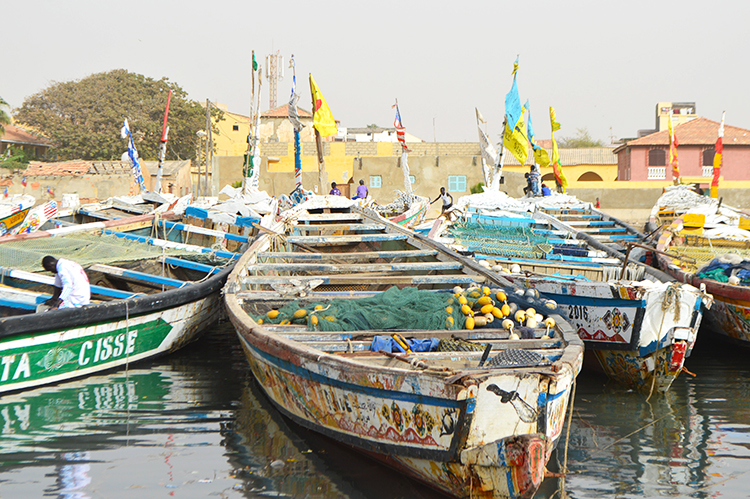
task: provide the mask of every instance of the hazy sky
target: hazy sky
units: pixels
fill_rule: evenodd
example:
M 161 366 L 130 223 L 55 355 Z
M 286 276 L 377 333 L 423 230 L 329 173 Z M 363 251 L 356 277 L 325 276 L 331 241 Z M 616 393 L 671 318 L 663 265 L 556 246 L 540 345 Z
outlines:
M 250 55 L 253 48 L 262 64 L 265 55 L 278 50 L 287 62 L 291 53 L 296 57 L 301 108 L 311 109 L 307 74 L 312 73 L 335 116 L 344 127 L 393 126 L 392 103 L 397 97 L 406 131 L 428 141 L 477 141 L 474 107 L 488 120 L 487 131 L 495 142 L 501 130 L 505 96 L 512 82 L 511 71 L 516 55 L 520 54 L 518 85 L 522 101 L 529 99 L 538 138 L 550 137 L 548 107 L 554 106 L 562 128 L 558 136 L 574 136 L 578 128 L 586 128 L 595 139 L 634 137 L 638 129 L 653 128 L 657 101 L 695 101 L 698 114 L 719 122 L 724 109 L 727 124 L 750 129 L 749 71 L 746 56 L 750 47 L 750 2 L 744 1 L 534 1 L 307 1 L 289 0 L 251 1 L 217 0 L 212 1 L 0 0 L 0 23 L 4 48 L 0 70 L 0 95 L 14 108 L 53 82 L 77 80 L 94 73 L 120 68 L 156 79 L 166 77 L 180 85 L 193 100 L 225 103 L 231 111 L 248 115 L 251 89 Z M 289 69 L 278 85 L 277 105 L 287 103 L 292 81 Z M 268 109 L 268 84 L 264 82 L 262 108 Z

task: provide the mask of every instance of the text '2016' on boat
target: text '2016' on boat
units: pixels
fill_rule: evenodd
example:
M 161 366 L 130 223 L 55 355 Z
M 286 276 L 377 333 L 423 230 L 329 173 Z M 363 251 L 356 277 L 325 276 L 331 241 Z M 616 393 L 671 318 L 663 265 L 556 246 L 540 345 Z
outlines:
M 197 337 L 200 332 L 220 318 L 223 310 L 220 293 L 241 246 L 250 240 L 250 235 L 241 235 L 243 227 L 237 227 L 234 234 L 207 228 L 200 209 L 178 220 L 171 212 L 158 216 L 151 214 L 133 216 L 110 208 L 89 214 L 81 223 L 57 221 L 65 226 L 23 235 L 7 236 L 0 241 L 0 264 L 3 282 L 0 290 L 0 392 L 16 391 L 87 375 L 173 351 Z M 50 297 L 55 277 L 42 271 L 41 260 L 46 255 L 72 260 L 83 266 L 91 285 L 92 303 L 82 307 L 37 312 L 37 307 Z M 201 226 L 190 225 L 191 220 Z
M 536 289 L 542 296 L 554 300 L 585 343 L 588 355 L 613 380 L 646 393 L 667 391 L 682 370 L 685 359 L 691 353 L 702 315 L 702 303 L 710 303 L 710 298 L 693 286 L 677 283 L 671 277 L 620 252 L 632 239 L 646 237 L 632 228 L 567 195 L 554 195 L 550 197 L 513 199 L 503 193 L 486 193 L 460 198 L 458 205 L 465 214 L 443 230 L 443 240 L 459 251 L 469 252 L 482 264 L 522 287 Z
M 505 280 L 436 243 L 380 218 L 374 212 L 360 208 L 322 209 L 310 201 L 287 212 L 275 230 L 260 236 L 238 262 L 225 287 L 226 306 L 259 386 L 280 411 L 297 423 L 345 443 L 444 492 L 457 497 L 531 497 L 543 479 L 545 465 L 560 436 L 572 386 L 582 362 L 583 344 L 568 324 L 545 300 L 523 296 Z

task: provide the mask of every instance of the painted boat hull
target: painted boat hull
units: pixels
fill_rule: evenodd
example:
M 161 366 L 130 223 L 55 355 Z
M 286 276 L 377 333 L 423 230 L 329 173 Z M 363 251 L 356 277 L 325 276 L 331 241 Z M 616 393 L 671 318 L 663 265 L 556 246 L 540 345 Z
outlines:
M 223 311 L 220 292 L 231 269 L 227 268 L 201 283 L 152 295 L 86 306 L 81 308 L 56 310 L 37 314 L 0 318 L 0 394 L 63 381 L 122 366 L 176 350 L 197 337 L 200 332 L 219 319 Z
M 407 211 L 398 215 L 392 217 L 388 217 L 388 220 L 392 222 L 407 228 L 411 228 L 421 223 L 425 218 L 430 206 L 429 199 L 420 197 L 418 202 L 412 204 Z
M 682 370 L 685 359 L 689 356 L 694 345 L 702 318 L 702 305 L 705 295 L 696 288 L 689 286 L 673 286 L 664 289 L 650 289 L 639 283 L 608 283 L 585 281 L 566 282 L 547 278 L 519 278 L 512 276 L 518 284 L 535 289 L 544 297 L 554 300 L 567 315 L 568 320 L 583 341 L 587 350 L 593 350 L 600 366 L 607 376 L 629 387 L 648 393 L 653 391 L 666 392 Z
M 339 333 L 317 331 L 310 334 L 296 325 L 257 323 L 251 314 L 267 314 L 268 300 L 289 300 L 275 286 L 272 291 L 260 287 L 281 284 L 262 272 L 288 271 L 287 280 L 322 278 L 332 269 L 325 265 L 314 270 L 285 263 L 286 267 L 259 261 L 274 257 L 269 250 L 273 240 L 265 234 L 241 257 L 227 283 L 224 294 L 227 310 L 258 384 L 272 403 L 286 416 L 301 425 L 350 446 L 453 497 L 511 498 L 532 497 L 541 483 L 547 462 L 560 436 L 575 377 L 581 369 L 584 346 L 568 323 L 555 311 L 556 331 L 554 340 L 540 339 L 537 348 L 551 356 L 549 364 L 479 368 L 480 351 L 469 361 L 464 353 L 428 352 L 419 354 L 426 364 L 420 368 L 390 359 L 382 352 L 370 352 L 345 340 Z M 375 259 L 396 258 L 410 260 L 423 250 L 441 265 L 458 263 L 464 273 L 435 275 L 429 277 L 479 278 L 503 287 L 510 283 L 485 271 L 481 266 L 428 239 L 383 220 L 382 247 L 370 248 L 371 233 L 352 243 L 353 235 L 331 235 L 326 242 L 314 237 L 287 236 L 288 244 L 338 244 L 348 252 L 321 252 L 317 255 L 335 255 L 336 259 L 368 253 Z M 383 263 L 361 264 L 368 272 L 355 282 L 382 279 L 378 273 L 396 273 L 396 267 L 380 271 Z M 512 355 L 533 354 L 520 340 L 506 347 Z M 413 285 L 422 281 L 422 274 L 393 276 Z M 355 210 L 370 225 L 378 221 L 377 215 Z M 420 331 L 440 338 L 452 336 L 448 330 Z M 452 283 L 429 281 L 428 286 L 438 285 L 449 295 Z M 317 220 L 333 221 L 338 214 L 323 214 Z M 395 247 L 395 234 L 410 242 Z M 358 334 L 372 337 L 381 333 L 367 330 Z M 295 254 L 288 252 L 277 253 L 282 260 Z M 335 342 L 337 347 L 317 347 L 322 343 Z M 344 294 L 360 292 L 335 290 Z M 377 293 L 377 283 L 369 289 Z M 413 267 L 410 273 L 422 272 Z
M 576 373 L 565 369 L 548 380 L 546 375 L 530 373 L 519 382 L 518 377 L 507 372 L 489 378 L 478 385 L 461 388 L 444 383 L 442 379 L 426 380 L 424 374 L 405 373 L 402 369 L 387 373 L 376 373 L 319 353 L 301 354 L 245 329 L 246 325 L 230 311 L 230 318 L 237 329 L 252 371 L 263 391 L 280 411 L 298 424 L 352 446 L 387 464 L 452 496 L 499 498 L 531 497 L 543 480 L 545 465 L 561 434 L 573 379 Z M 537 407 L 540 417 L 530 422 L 521 421 L 514 405 L 503 401 L 487 388 L 492 385 L 510 393 L 516 390 L 524 400 L 534 403 L 544 399 Z M 549 386 L 548 393 L 539 393 L 539 386 Z

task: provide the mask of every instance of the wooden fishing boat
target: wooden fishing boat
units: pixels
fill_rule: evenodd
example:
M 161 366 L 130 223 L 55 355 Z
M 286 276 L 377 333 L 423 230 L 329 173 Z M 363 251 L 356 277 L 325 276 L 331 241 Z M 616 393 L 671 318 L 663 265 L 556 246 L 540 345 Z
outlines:
M 239 247 L 227 250 L 224 240 L 246 245 L 252 238 L 190 225 L 185 217 L 177 220 L 172 213 L 139 215 L 135 216 L 110 209 L 94 222 L 78 224 L 71 221 L 57 220 L 61 227 L 23 235 L 7 236 L 0 240 L 0 264 L 3 281 L 0 291 L 0 393 L 21 390 L 100 372 L 173 351 L 195 338 L 200 332 L 220 318 L 223 310 L 220 293 L 233 264 L 239 256 Z M 38 313 L 36 308 L 50 296 L 54 277 L 41 271 L 41 258 L 47 254 L 76 261 L 84 267 L 91 284 L 92 304 L 79 308 L 54 310 Z M 91 213 L 79 216 L 81 222 L 92 219 Z
M 3 199 L 0 203 L 0 236 L 10 233 L 25 220 L 29 212 L 34 205 L 36 200 L 32 195 L 13 195 L 12 197 Z
M 739 226 L 729 227 L 723 224 L 712 226 L 707 224 L 703 214 L 686 213 L 673 221 L 669 227 L 660 234 L 656 250 L 670 254 L 659 253 L 658 260 L 660 267 L 679 281 L 697 286 L 711 294 L 715 300 L 714 306 L 706 313 L 706 321 L 710 331 L 744 347 L 750 347 L 750 279 L 742 272 L 750 266 L 750 218 L 741 218 Z
M 674 282 L 671 277 L 647 265 L 627 258 L 617 248 L 632 240 L 638 231 L 585 206 L 558 207 L 529 212 L 504 210 L 468 209 L 465 216 L 444 229 L 445 238 L 441 240 L 457 250 L 470 254 L 486 267 L 500 273 L 519 286 L 535 289 L 543 296 L 559 304 L 563 313 L 585 343 L 590 367 L 598 366 L 611 379 L 648 394 L 667 391 L 680 372 L 695 343 L 702 316 L 702 304 L 710 304 L 710 298 L 695 287 Z
M 339 210 L 307 209 L 304 204 L 287 213 L 274 231 L 260 236 L 238 262 L 225 287 L 226 308 L 260 387 L 280 411 L 298 424 L 338 440 L 454 497 L 530 497 L 541 483 L 550 454 L 560 436 L 572 385 L 582 363 L 583 344 L 556 308 L 547 310 L 556 325 L 551 329 L 528 326 L 521 336 L 493 322 L 481 329 L 462 304 L 467 296 L 485 295 L 483 302 L 504 298 L 515 308 L 546 307 L 548 303 L 511 286 L 506 280 L 437 243 L 380 218 L 375 212 L 357 207 Z M 417 346 L 427 343 L 432 351 L 415 352 Z M 488 287 L 480 292 L 476 284 Z

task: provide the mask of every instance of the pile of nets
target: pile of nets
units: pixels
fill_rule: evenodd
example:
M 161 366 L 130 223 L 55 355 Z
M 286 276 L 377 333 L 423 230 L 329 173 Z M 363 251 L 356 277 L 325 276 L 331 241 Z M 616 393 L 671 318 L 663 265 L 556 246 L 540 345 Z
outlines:
M 397 196 L 394 201 L 386 205 L 376 205 L 372 207 L 380 214 L 384 216 L 393 216 L 405 212 L 410 208 L 412 204 L 418 201 L 418 197 L 412 193 L 406 193 L 396 189 Z
M 290 302 L 281 308 L 253 318 L 260 323 L 307 325 L 308 330 L 333 331 L 392 330 L 442 330 L 463 329 L 466 317 L 461 312 L 457 301 L 451 292 L 430 292 L 411 287 L 400 289 L 394 286 L 379 294 L 370 297 L 358 299 L 336 299 L 325 302 L 301 304 L 297 301 Z
M 95 263 L 105 264 L 158 258 L 165 255 L 181 257 L 207 264 L 215 264 L 211 254 L 200 255 L 196 253 L 178 249 L 159 247 L 117 237 L 116 235 L 98 235 L 91 233 L 77 233 L 61 236 L 8 242 L 0 245 L 0 267 L 4 267 L 33 272 L 42 271 L 41 260 L 46 255 L 73 260 L 85 267 Z
M 706 279 L 710 279 L 725 283 L 729 282 L 732 277 L 737 278 L 731 283 L 746 286 L 750 285 L 750 260 L 745 260 L 742 256 L 731 254 L 727 254 L 716 258 L 700 269 L 696 274 L 699 278 Z

